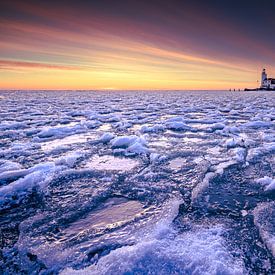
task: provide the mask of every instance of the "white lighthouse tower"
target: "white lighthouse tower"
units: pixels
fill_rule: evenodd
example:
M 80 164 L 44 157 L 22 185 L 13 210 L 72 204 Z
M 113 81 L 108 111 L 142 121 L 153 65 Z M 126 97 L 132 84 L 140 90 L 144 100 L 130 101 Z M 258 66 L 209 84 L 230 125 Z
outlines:
M 262 89 L 265 85 L 265 81 L 267 80 L 267 76 L 266 71 L 264 68 L 261 75 L 261 87 Z

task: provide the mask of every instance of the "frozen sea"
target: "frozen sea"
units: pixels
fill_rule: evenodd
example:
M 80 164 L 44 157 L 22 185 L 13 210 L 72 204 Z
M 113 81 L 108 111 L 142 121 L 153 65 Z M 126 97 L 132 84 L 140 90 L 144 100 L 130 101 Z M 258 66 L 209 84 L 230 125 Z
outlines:
M 194 91 L 190 92 L 164 91 L 139 92 L 113 91 L 0 91 L 0 274 L 7 274 L 275 274 L 275 179 L 274 174 L 275 130 L 275 92 L 259 92 Z

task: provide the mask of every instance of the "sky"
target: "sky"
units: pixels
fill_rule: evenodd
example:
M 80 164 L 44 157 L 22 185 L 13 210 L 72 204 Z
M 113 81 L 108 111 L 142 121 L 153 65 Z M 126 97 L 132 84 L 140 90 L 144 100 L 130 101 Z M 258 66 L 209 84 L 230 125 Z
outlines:
M 268 75 L 275 77 L 275 19 L 274 14 L 275 0 L 168 0 L 139 0 L 41 1 L 25 1 L 1 0 L 0 5 L 0 89 L 131 89 L 135 90 L 168 89 L 178 90 L 243 88 L 248 87 L 253 88 L 258 86 L 262 68 L 266 68 Z

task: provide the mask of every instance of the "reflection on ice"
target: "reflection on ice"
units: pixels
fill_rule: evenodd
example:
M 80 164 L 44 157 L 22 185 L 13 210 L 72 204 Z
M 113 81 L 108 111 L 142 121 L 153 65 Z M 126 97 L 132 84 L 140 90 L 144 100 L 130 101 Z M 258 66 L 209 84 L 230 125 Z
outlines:
M 56 139 L 49 141 L 41 143 L 41 147 L 43 151 L 51 151 L 58 148 L 59 147 L 71 145 L 71 144 L 84 143 L 90 140 L 94 140 L 96 139 L 96 135 L 94 134 L 88 133 L 85 133 L 81 134 L 68 136 L 64 138 L 60 139 Z
M 182 138 L 183 142 L 190 143 L 200 143 L 204 141 L 204 139 L 197 137 L 190 137 L 186 136 Z
M 106 124 L 106 123 L 98 127 L 97 131 L 105 131 L 103 132 L 107 131 L 110 131 L 112 127 L 111 124 Z
M 171 145 L 168 138 L 167 138 L 163 136 L 156 139 L 152 139 L 154 140 L 149 141 L 149 147 L 162 148 L 167 148 L 171 147 Z
M 136 167 L 139 163 L 138 161 L 128 158 L 124 158 L 116 157 L 108 155 L 100 156 L 96 155 L 98 156 L 91 157 L 93 158 L 86 164 L 86 168 L 90 168 L 98 170 L 104 170 L 123 171 L 129 171 Z
M 120 226 L 134 219 L 136 216 L 141 214 L 143 210 L 142 205 L 140 202 L 132 200 L 128 200 L 125 198 L 114 197 L 116 198 L 110 198 L 97 208 L 93 211 L 86 217 L 76 221 L 63 231 L 64 234 L 68 236 L 71 235 L 79 234 L 83 231 L 91 229 L 96 230 L 102 230 L 107 228 L 109 229 Z
M 181 234 L 172 228 L 172 223 L 177 207 L 177 203 L 169 204 L 165 206 L 169 208 L 162 214 L 162 218 L 154 224 L 149 225 L 138 233 L 134 244 L 124 246 L 111 251 L 108 255 L 104 255 L 99 259 L 97 263 L 81 270 L 77 270 L 70 268 L 63 270 L 62 275 L 79 274 L 125 274 L 129 273 L 134 274 L 233 274 L 238 275 L 244 274 L 244 268 L 242 259 L 234 258 L 227 249 L 222 236 L 224 230 L 221 225 L 216 225 L 210 228 L 204 227 L 199 227 L 187 232 Z
M 175 170 L 179 170 L 183 167 L 182 166 L 186 164 L 186 159 L 184 158 L 179 157 L 171 160 L 170 159 L 169 165 L 168 165 L 170 169 Z

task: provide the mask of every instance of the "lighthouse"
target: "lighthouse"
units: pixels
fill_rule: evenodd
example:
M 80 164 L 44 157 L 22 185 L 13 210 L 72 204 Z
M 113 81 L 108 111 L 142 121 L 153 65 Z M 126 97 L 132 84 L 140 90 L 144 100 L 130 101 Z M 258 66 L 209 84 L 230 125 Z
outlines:
M 261 88 L 264 88 L 265 84 L 265 82 L 267 78 L 266 70 L 264 69 L 263 69 L 261 77 Z
M 264 68 L 261 75 L 261 85 L 260 89 L 265 90 L 275 90 L 275 78 L 268 78 L 267 75 L 266 71 Z
M 266 91 L 275 91 L 275 78 L 269 78 L 268 79 L 267 74 L 265 69 L 263 69 L 261 75 L 261 84 L 259 88 L 251 89 L 246 88 L 243 90 L 248 91 L 259 91 L 257 90 Z

